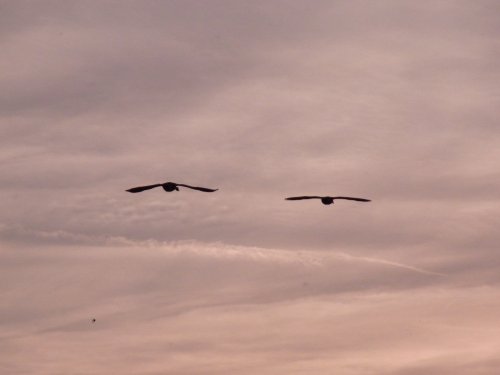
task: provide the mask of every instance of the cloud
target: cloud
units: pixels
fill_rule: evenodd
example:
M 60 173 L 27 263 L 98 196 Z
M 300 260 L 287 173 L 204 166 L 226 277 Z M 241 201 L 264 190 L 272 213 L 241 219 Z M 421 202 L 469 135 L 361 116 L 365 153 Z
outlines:
M 2 296 L 7 308 L 2 310 L 2 345 L 11 360 L 5 362 L 13 372 L 28 372 L 37 367 L 42 374 L 77 367 L 89 373 L 97 373 L 105 369 L 127 373 L 159 373 L 167 366 L 176 373 L 199 373 L 199 365 L 208 373 L 232 373 L 239 367 L 242 373 L 296 371 L 300 373 L 322 368 L 332 368 L 340 372 L 355 374 L 374 370 L 387 373 L 417 373 L 428 370 L 456 368 L 455 356 L 466 351 L 471 359 L 463 362 L 481 366 L 492 358 L 498 337 L 489 326 L 495 322 L 498 311 L 495 295 L 499 288 L 492 286 L 455 287 L 450 279 L 431 275 L 379 259 L 361 259 L 344 254 L 300 253 L 294 251 L 238 247 L 219 244 L 180 243 L 151 245 L 146 247 L 126 246 L 13 248 L 2 254 L 2 264 L 11 266 L 11 273 L 2 273 Z M 28 351 L 32 353 L 30 362 L 16 360 Z M 97 320 L 94 325 L 89 322 L 94 316 Z
M 219 0 L 208 2 L 19 2 L 1 5 L 0 22 L 2 59 L 0 63 L 0 241 L 0 290 L 2 298 L 0 373 L 169 373 L 184 374 L 307 373 L 369 374 L 498 373 L 495 357 L 498 281 L 498 157 L 498 2 L 487 1 L 399 2 L 307 1 L 241 2 Z M 128 187 L 168 180 L 221 188 L 216 194 L 153 191 L 135 195 L 124 192 Z M 368 205 L 342 201 L 329 208 L 313 202 L 285 202 L 284 197 L 296 194 L 332 194 L 362 196 L 373 199 Z M 90 317 L 97 317 L 97 325 L 88 325 Z

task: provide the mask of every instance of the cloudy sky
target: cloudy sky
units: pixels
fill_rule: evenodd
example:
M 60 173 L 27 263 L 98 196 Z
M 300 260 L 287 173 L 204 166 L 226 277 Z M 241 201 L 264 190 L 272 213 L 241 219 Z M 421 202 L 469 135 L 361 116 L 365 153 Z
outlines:
M 0 1 L 0 374 L 86 374 L 265 375 L 288 374 L 491 375 L 500 373 L 500 128 L 500 30 L 498 1 L 399 1 L 216 0 L 204 1 L 11 1 Z M 185 190 L 168 194 L 158 189 L 139 194 L 125 193 L 127 187 L 171 181 L 221 189 L 211 194 Z M 370 203 L 341 202 L 325 207 L 317 201 L 286 202 L 286 195 L 357 195 L 374 200 Z

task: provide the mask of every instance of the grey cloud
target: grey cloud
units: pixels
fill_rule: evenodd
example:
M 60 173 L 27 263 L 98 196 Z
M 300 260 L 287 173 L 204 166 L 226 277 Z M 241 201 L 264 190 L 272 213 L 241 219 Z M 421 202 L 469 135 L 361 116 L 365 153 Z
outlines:
M 258 369 L 266 373 L 296 369 L 338 368 L 340 372 L 360 373 L 361 369 L 393 373 L 400 373 L 431 362 L 430 370 L 454 365 L 443 361 L 429 361 L 429 356 L 450 357 L 464 350 L 477 351 L 470 358 L 479 358 L 498 342 L 488 325 L 496 320 L 497 301 L 491 297 L 498 292 L 493 286 L 457 289 L 440 282 L 440 286 L 408 283 L 412 276 L 429 277 L 412 271 L 396 272 L 394 268 L 357 259 L 328 258 L 320 254 L 299 254 L 295 252 L 213 245 L 181 243 L 170 247 L 41 248 L 23 250 L 27 260 L 37 257 L 37 261 L 24 264 L 23 272 L 14 279 L 2 274 L 13 282 L 4 302 L 15 302 L 17 314 L 3 314 L 2 322 L 9 322 L 2 336 L 3 345 L 14 360 L 28 349 L 32 352 L 31 363 L 21 361 L 9 366 L 20 371 L 28 371 L 35 365 L 41 373 L 51 373 L 74 366 L 88 366 L 88 373 L 100 372 L 106 365 L 125 373 L 136 373 L 149 361 L 153 373 L 168 364 L 181 373 L 199 373 L 197 366 L 203 364 L 206 373 L 229 373 L 258 357 L 263 359 L 241 373 L 251 373 Z M 21 301 L 17 290 L 26 290 L 24 284 L 33 285 Z M 1 261 L 20 260 L 13 250 Z M 57 370 L 49 363 L 56 351 L 58 355 Z M 90 326 L 88 316 L 97 316 L 96 326 Z M 128 352 L 126 365 L 117 358 Z M 234 359 L 230 363 L 222 358 L 228 355 Z M 196 364 L 189 360 L 193 356 L 199 359 Z M 97 359 L 105 354 L 105 364 Z M 67 274 L 53 271 L 67 269 Z M 483 337 L 479 347 L 476 337 Z M 390 352 L 392 361 L 385 361 Z
M 498 88 L 498 1 L 425 2 L 305 1 L 184 1 L 16 2 L 1 4 L 0 21 L 2 59 L 0 63 L 0 216 L 2 308 L 2 330 L 7 349 L 0 354 L 0 373 L 66 373 L 78 363 L 80 373 L 118 372 L 123 373 L 208 373 L 324 373 L 326 368 L 339 374 L 463 372 L 496 373 L 491 348 L 499 345 L 489 330 L 496 325 L 498 273 Z M 193 192 L 130 195 L 123 190 L 142 183 L 168 180 L 218 187 L 220 191 L 209 196 Z M 337 204 L 333 207 L 284 201 L 283 197 L 296 194 L 353 194 L 373 199 L 370 204 Z M 465 354 L 455 343 L 472 352 L 458 367 L 449 361 Z M 88 317 L 99 312 L 98 325 L 89 330 Z M 28 353 L 33 362 L 22 364 L 16 356 Z M 121 366 L 124 355 L 132 359 Z
M 358 257 L 342 253 L 302 252 L 244 247 L 219 244 L 182 243 L 174 244 L 144 243 L 140 246 L 120 239 L 106 239 L 106 247 L 98 246 L 81 248 L 62 246 L 6 250 L 1 258 L 6 270 L 2 275 L 3 283 L 9 288 L 4 290 L 5 318 L 9 317 L 10 323 L 27 315 L 36 321 L 47 318 L 49 314 L 68 309 L 74 314 L 92 301 L 103 301 L 107 298 L 128 299 L 151 299 L 149 305 L 153 316 L 171 311 L 200 308 L 206 305 L 232 303 L 265 303 L 297 298 L 305 295 L 334 294 L 381 288 L 395 289 L 446 281 L 429 271 L 382 259 Z M 17 300 L 18 293 L 24 290 L 24 297 Z M 53 236 L 69 236 L 64 233 L 54 233 Z M 164 296 L 153 303 L 154 296 Z M 19 315 L 9 313 L 10 309 L 17 311 Z M 75 290 L 79 290 L 78 295 L 72 296 Z
M 425 364 L 417 365 L 413 367 L 406 368 L 402 370 L 393 372 L 393 374 L 404 375 L 412 375 L 427 374 L 431 375 L 436 374 L 441 374 L 445 372 L 452 372 L 455 374 L 468 374 L 472 373 L 480 375 L 484 375 L 493 374 L 500 370 L 500 364 L 496 356 L 491 356 L 490 358 L 476 359 L 459 359 L 453 356 L 449 357 L 441 358 L 425 361 Z

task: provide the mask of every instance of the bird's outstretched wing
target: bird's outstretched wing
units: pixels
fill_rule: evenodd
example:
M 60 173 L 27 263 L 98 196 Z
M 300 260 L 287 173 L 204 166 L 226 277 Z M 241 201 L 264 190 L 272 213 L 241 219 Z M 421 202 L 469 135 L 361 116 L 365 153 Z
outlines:
M 197 187 L 184 184 L 176 184 L 177 186 L 181 186 L 196 190 L 202 191 L 205 192 L 214 192 L 218 190 L 219 189 L 213 189 L 201 187 Z
M 335 200 L 336 199 L 341 199 L 357 201 L 365 202 L 369 202 L 372 200 L 362 198 L 348 197 L 341 196 L 338 196 L 334 197 L 330 197 Z
M 152 185 L 142 186 L 131 188 L 132 189 L 128 189 L 125 191 L 132 193 L 136 193 L 151 189 L 161 186 L 163 185 L 161 184 L 156 184 Z
M 284 199 L 289 200 L 295 200 L 312 199 L 320 199 L 323 197 L 317 196 L 298 196 L 296 197 L 288 197 Z

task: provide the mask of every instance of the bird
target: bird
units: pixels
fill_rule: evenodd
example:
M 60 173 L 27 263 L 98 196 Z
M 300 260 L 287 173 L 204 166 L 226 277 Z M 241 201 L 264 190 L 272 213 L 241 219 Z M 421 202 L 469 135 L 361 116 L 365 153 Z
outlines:
M 198 187 L 182 184 L 171 182 L 166 182 L 164 183 L 156 184 L 136 187 L 125 190 L 131 193 L 138 193 L 147 190 L 155 188 L 161 186 L 166 192 L 179 191 L 179 186 L 201 191 L 204 192 L 214 192 L 219 189 L 211 189 L 202 187 Z
M 369 202 L 372 200 L 361 198 L 349 197 L 341 196 L 337 196 L 333 197 L 329 196 L 299 196 L 295 197 L 289 197 L 284 199 L 289 200 L 294 200 L 315 199 L 320 199 L 323 204 L 326 205 L 334 204 L 334 200 L 339 199 L 350 200 L 364 202 Z
M 96 319 L 94 318 L 90 321 L 93 323 L 97 322 L 96 321 Z

